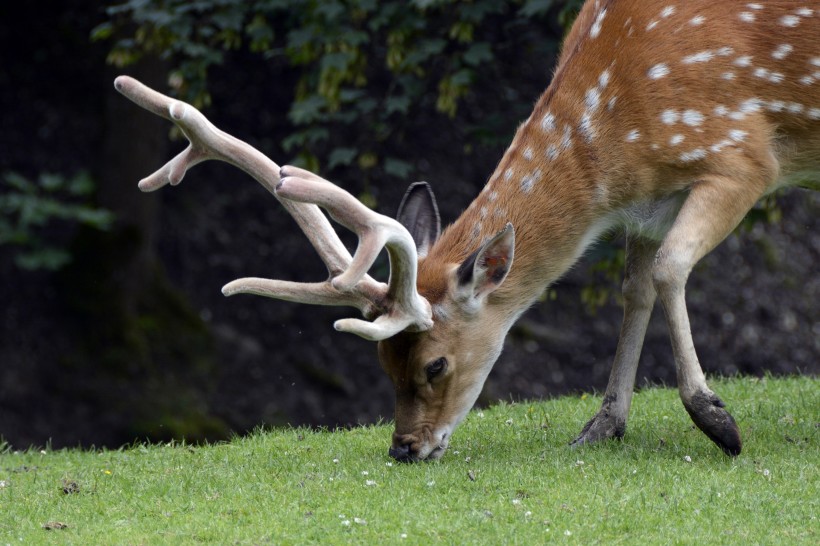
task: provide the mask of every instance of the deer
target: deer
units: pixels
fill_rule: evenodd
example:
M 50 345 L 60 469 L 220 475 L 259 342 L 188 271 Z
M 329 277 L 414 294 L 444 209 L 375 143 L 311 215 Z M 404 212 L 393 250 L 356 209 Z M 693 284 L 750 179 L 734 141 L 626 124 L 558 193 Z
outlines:
M 272 194 L 294 218 L 327 266 L 328 278 L 320 282 L 299 282 L 250 277 L 225 284 L 224 295 L 251 294 L 301 303 L 357 307 L 363 317 L 337 320 L 334 329 L 377 341 L 378 360 L 395 388 L 395 427 L 388 452 L 396 461 L 411 462 L 437 460 L 446 452 L 455 429 L 471 409 L 502 350 L 505 336 L 517 319 L 603 235 L 619 228 L 625 233 L 626 256 L 623 283 L 623 320 L 610 376 L 600 408 L 570 444 L 578 446 L 624 437 L 643 340 L 657 299 L 668 325 L 680 399 L 695 425 L 728 456 L 738 456 L 742 449 L 741 430 L 721 399 L 708 385 L 693 343 L 684 291 L 692 267 L 731 233 L 758 200 L 780 188 L 797 185 L 820 190 L 820 6 L 815 2 L 785 1 L 767 2 L 685 0 L 589 0 L 584 4 L 564 41 L 553 77 L 477 197 L 452 224 L 442 231 L 435 198 L 427 182 L 412 183 L 403 199 L 396 219 L 372 211 L 341 187 L 294 165 L 281 167 L 249 145 L 217 129 L 195 107 L 159 93 L 124 75 L 114 81 L 117 90 L 140 106 L 177 124 L 191 144 L 154 174 L 138 182 L 144 192 L 179 183 L 189 167 L 208 159 L 227 161 L 250 175 Z M 387 251 L 391 269 L 386 283 L 370 277 L 369 269 L 382 249 Z M 328 218 L 357 234 L 358 244 L 353 255 L 343 245 Z

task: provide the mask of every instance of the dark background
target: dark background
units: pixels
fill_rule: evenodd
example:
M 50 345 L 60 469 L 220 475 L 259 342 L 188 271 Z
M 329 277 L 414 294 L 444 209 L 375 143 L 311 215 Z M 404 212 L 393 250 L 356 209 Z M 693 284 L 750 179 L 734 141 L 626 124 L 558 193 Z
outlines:
M 66 2 L 4 3 L 0 10 L 0 174 L 13 170 L 33 180 L 43 171 L 71 175 L 85 168 L 98 184 L 96 203 L 118 215 L 113 229 L 103 232 L 59 221 L 42 228 L 43 235 L 71 250 L 72 263 L 55 271 L 25 271 L 15 265 L 16 246 L 0 244 L 0 438 L 13 446 L 117 446 L 137 440 L 217 440 L 264 425 L 346 426 L 392 418 L 392 387 L 378 366 L 373 343 L 333 331 L 331 323 L 355 310 L 315 308 L 248 296 L 221 297 L 222 284 L 244 275 L 300 280 L 320 280 L 326 272 L 305 239 L 272 197 L 241 172 L 224 165 L 204 164 L 190 172 L 181 186 L 146 195 L 139 192 L 135 183 L 166 162 L 183 144 L 169 140 L 169 128 L 113 91 L 113 78 L 122 70 L 166 92 L 170 61 L 150 57 L 121 70 L 105 64 L 112 43 L 89 41 L 91 30 L 107 17 L 97 3 L 75 0 Z M 794 189 L 777 199 L 784 218 L 776 223 L 758 222 L 735 234 L 697 266 L 688 285 L 688 301 L 696 345 L 706 374 L 818 373 L 820 356 L 820 235 L 817 231 L 820 196 Z M 474 85 L 453 118 L 431 108 L 405 117 L 381 145 L 413 165 L 411 179 L 430 180 L 437 194 L 444 222 L 452 222 L 480 190 L 517 126 L 547 83 L 562 30 L 550 12 L 522 38 L 540 45 L 497 53 L 506 61 L 493 68 L 496 85 Z M 619 238 L 592 251 L 514 326 L 479 403 L 604 389 L 616 343 L 621 311 L 614 296 L 593 313 L 580 300 L 584 288 L 618 288 L 592 266 L 623 244 Z M 212 105 L 203 111 L 219 127 L 255 145 L 282 165 L 294 157 L 280 146 L 293 127 L 287 116 L 300 69 L 238 48 L 208 74 Z M 376 171 L 364 182 L 356 168 L 339 167 L 324 174 L 355 193 L 366 191 L 380 212 L 393 215 L 408 181 Z M 657 309 L 649 328 L 638 375 L 638 386 L 676 383 L 671 353 L 661 312 Z M 503 44 L 515 43 L 515 28 L 494 36 Z M 465 127 L 495 127 L 480 140 Z

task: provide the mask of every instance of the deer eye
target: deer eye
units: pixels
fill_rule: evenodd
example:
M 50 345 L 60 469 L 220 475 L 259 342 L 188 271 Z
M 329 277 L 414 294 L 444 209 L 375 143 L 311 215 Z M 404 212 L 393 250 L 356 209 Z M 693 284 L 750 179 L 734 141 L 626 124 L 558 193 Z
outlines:
M 447 366 L 447 360 L 445 357 L 441 357 L 426 366 L 425 370 L 426 372 L 428 382 L 433 380 L 433 379 L 441 374 L 446 370 Z

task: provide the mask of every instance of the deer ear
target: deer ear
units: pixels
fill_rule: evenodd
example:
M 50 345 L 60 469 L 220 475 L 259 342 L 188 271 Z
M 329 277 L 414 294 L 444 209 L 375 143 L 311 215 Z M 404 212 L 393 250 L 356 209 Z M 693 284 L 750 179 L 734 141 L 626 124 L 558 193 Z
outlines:
M 506 277 L 512 265 L 514 254 L 515 233 L 512 224 L 508 223 L 506 227 L 465 260 L 459 267 L 457 271 L 457 278 L 459 290 L 465 293 L 467 297 L 480 298 L 490 293 L 500 286 Z
M 411 234 L 415 242 L 419 258 L 424 258 L 440 234 L 440 219 L 435 197 L 428 183 L 424 182 L 415 182 L 409 186 L 401 202 L 397 215 L 397 219 Z

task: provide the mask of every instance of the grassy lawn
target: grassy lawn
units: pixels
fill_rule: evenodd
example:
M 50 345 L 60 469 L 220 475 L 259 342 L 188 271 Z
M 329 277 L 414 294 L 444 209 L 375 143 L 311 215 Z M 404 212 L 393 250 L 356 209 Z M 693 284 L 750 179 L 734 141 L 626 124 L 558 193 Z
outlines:
M 451 448 L 441 461 L 412 465 L 392 463 L 386 452 L 392 427 L 384 425 L 337 432 L 288 429 L 259 433 L 212 446 L 154 445 L 111 451 L 5 451 L 0 457 L 0 544 L 189 544 L 193 543 L 284 544 L 396 543 L 401 544 L 537 544 L 550 542 L 580 544 L 820 544 L 818 513 L 820 506 L 820 381 L 808 378 L 746 379 L 711 381 L 744 432 L 744 452 L 737 460 L 728 458 L 692 425 L 673 389 L 646 389 L 636 394 L 625 441 L 575 449 L 566 446 L 601 403 L 597 396 L 569 397 L 543 402 L 507 404 L 472 412 L 453 438 Z

